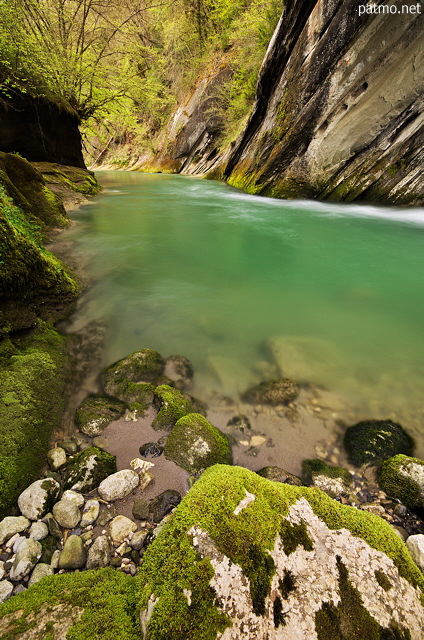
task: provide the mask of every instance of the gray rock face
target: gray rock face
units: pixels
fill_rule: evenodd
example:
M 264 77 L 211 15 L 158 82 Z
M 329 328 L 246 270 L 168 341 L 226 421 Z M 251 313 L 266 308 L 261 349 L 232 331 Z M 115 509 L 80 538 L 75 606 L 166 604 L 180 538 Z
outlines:
M 42 563 L 38 563 L 34 568 L 31 575 L 28 583 L 28 587 L 30 587 L 38 582 L 42 579 L 47 576 L 53 575 L 54 571 L 52 566 L 48 564 Z
M 82 529 L 93 523 L 97 520 L 99 514 L 100 506 L 98 500 L 91 499 L 93 500 L 88 500 L 85 504 L 82 517 L 79 525 Z
M 61 468 L 66 464 L 66 453 L 64 449 L 60 447 L 58 447 L 50 450 L 47 454 L 47 459 L 50 467 L 52 471 L 56 471 Z
M 72 529 L 77 526 L 80 520 L 81 516 L 80 512 L 75 502 L 67 500 L 62 500 L 53 506 L 53 515 L 56 520 L 60 526 L 66 529 Z
M 45 516 L 49 511 L 54 503 L 60 491 L 60 486 L 58 482 L 50 477 L 45 479 L 37 480 L 21 493 L 18 499 L 18 505 L 21 512 L 24 516 L 30 520 L 38 520 Z
M 36 564 L 42 555 L 42 547 L 39 542 L 31 539 L 24 539 L 19 546 L 10 573 L 10 580 L 15 581 L 20 580 L 27 575 Z
M 125 469 L 111 475 L 101 482 L 98 488 L 99 495 L 104 500 L 109 501 L 113 501 L 124 498 L 132 492 L 139 485 L 139 474 L 133 470 Z
M 6 580 L 1 580 L 0 583 L 0 603 L 2 603 L 6 601 L 11 597 L 13 590 L 13 584 Z
M 84 504 L 84 498 L 82 494 L 76 491 L 68 490 L 64 492 L 62 496 L 62 500 L 66 500 L 74 502 L 77 506 L 78 507 L 82 507 Z
M 29 537 L 35 540 L 40 541 L 44 539 L 48 536 L 49 532 L 47 525 L 44 522 L 38 521 L 31 525 L 29 533 Z
M 110 552 L 110 546 L 109 541 L 106 535 L 102 535 L 95 539 L 93 544 L 90 548 L 88 552 L 87 563 L 87 569 L 92 569 L 101 567 L 105 567 L 109 565 L 111 555 Z
M 11 516 L 6 516 L 0 523 L 0 545 L 4 544 L 8 540 L 17 533 L 22 532 L 30 526 L 30 521 L 26 517 L 22 516 L 17 517 Z
M 265 195 L 281 197 L 311 197 L 334 200 L 374 200 L 382 202 L 419 204 L 423 201 L 424 187 L 420 175 L 420 150 L 424 126 L 420 117 L 420 97 L 424 87 L 423 52 L 421 42 L 422 16 L 417 14 L 359 14 L 358 6 L 345 2 L 341 11 L 338 3 L 305 0 L 286 5 L 269 47 L 260 73 L 255 103 L 248 123 L 231 152 L 224 174 L 231 183 Z
M 87 552 L 83 542 L 79 536 L 71 535 L 67 540 L 61 553 L 60 553 L 58 565 L 59 569 L 79 569 L 84 567 L 87 559 Z

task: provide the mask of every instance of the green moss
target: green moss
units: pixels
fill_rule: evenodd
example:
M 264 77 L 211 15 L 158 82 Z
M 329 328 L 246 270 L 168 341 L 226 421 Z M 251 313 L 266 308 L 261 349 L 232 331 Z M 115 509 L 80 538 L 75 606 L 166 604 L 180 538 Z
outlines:
M 123 402 L 104 396 L 95 394 L 85 398 L 75 413 L 75 420 L 77 425 L 82 431 L 88 435 L 97 435 L 111 422 L 119 418 L 124 413 L 126 406 Z
M 152 428 L 160 430 L 170 430 L 181 417 L 193 411 L 191 404 L 184 396 L 181 392 L 167 385 L 160 385 L 155 390 L 155 394 L 160 408 L 158 414 L 152 423 Z
M 313 543 L 308 534 L 306 524 L 303 522 L 299 524 L 293 524 L 284 520 L 281 525 L 280 531 L 280 535 L 283 545 L 285 553 L 289 555 L 294 552 L 299 545 L 303 546 L 306 551 L 313 551 Z
M 232 464 L 232 456 L 230 444 L 226 436 L 208 422 L 204 416 L 196 413 L 189 413 L 178 420 L 167 440 L 164 451 L 166 457 L 190 473 L 196 473 L 217 463 Z
M 70 489 L 77 483 L 81 484 L 78 490 L 82 492 L 88 492 L 97 487 L 103 479 L 117 471 L 115 456 L 95 446 L 91 446 L 75 455 L 67 464 L 67 471 L 64 484 L 64 489 Z
M 329 478 L 340 479 L 346 484 L 351 484 L 352 480 L 351 474 L 344 468 L 336 466 L 331 466 L 319 459 L 312 459 L 308 460 L 304 460 L 302 464 L 302 479 L 305 485 L 311 485 L 315 476 L 325 476 Z
M 344 445 L 348 453 L 349 459 L 356 467 L 369 462 L 379 463 L 397 454 L 413 455 L 414 441 L 404 430 L 400 425 L 389 420 L 369 420 L 362 421 L 348 428 L 344 437 Z
M 141 382 L 137 383 L 126 378 L 110 381 L 104 385 L 105 392 L 123 402 L 128 403 L 132 410 L 137 409 L 142 415 L 146 409 L 151 406 L 154 400 L 154 394 L 155 388 L 153 384 Z
M 191 590 L 194 569 L 199 560 L 191 544 L 191 536 L 187 533 L 195 525 L 207 532 L 219 551 L 241 567 L 251 583 L 251 595 L 257 609 L 268 591 L 274 567 L 264 559 L 272 549 L 279 531 L 287 541 L 289 534 L 293 534 L 296 541 L 310 551 L 312 544 L 305 526 L 291 531 L 286 526 L 293 527 L 285 518 L 290 506 L 302 497 L 307 499 L 315 512 L 332 529 L 346 528 L 376 549 L 383 551 L 392 559 L 404 577 L 424 592 L 424 578 L 411 559 L 404 545 L 388 524 L 377 517 L 339 504 L 318 490 L 270 482 L 245 469 L 223 465 L 217 465 L 205 471 L 175 511 L 169 522 L 144 555 L 137 590 L 141 608 L 145 610 L 150 596 L 158 599 L 148 628 L 149 640 L 175 639 L 215 638 L 217 629 L 216 611 L 211 598 L 194 626 L 187 631 L 187 616 L 196 613 L 189 607 L 182 590 Z M 246 495 L 246 491 L 255 495 L 255 499 L 235 517 L 234 510 Z M 284 599 L 296 586 L 290 576 L 279 588 Z M 276 612 L 281 624 L 285 613 L 283 606 L 280 613 Z M 208 587 L 207 576 L 204 576 L 204 588 Z M 181 628 L 185 630 L 185 637 L 178 634 Z M 352 640 L 347 636 L 340 636 L 345 640 Z M 169 616 L 171 610 L 176 614 Z
M 67 633 L 66 640 L 92 640 L 96 639 L 107 640 L 139 640 L 140 636 L 139 622 L 136 617 L 135 586 L 134 580 L 129 576 L 110 568 L 53 576 L 44 579 L 23 593 L 12 598 L 0 607 L 0 615 L 4 616 L 16 612 L 16 619 L 2 635 L 2 640 L 9 640 L 28 637 L 31 627 L 35 625 L 34 617 L 28 614 L 36 614 L 48 606 L 51 611 L 58 604 L 69 605 L 70 608 L 82 608 L 84 611 L 80 620 L 74 623 Z
M 41 468 L 45 462 L 50 438 L 53 431 L 59 428 L 64 402 L 63 397 L 66 369 L 65 339 L 56 332 L 53 327 L 40 321 L 37 330 L 23 338 L 4 341 L 5 347 L 0 353 L 0 387 L 6 400 L 0 404 L 0 515 L 5 515 L 21 491 L 40 475 Z
M 422 489 L 419 484 L 407 475 L 408 471 L 408 466 L 412 465 L 424 467 L 424 461 L 419 459 L 399 454 L 385 461 L 381 467 L 378 478 L 381 488 L 392 497 L 398 499 L 409 508 L 424 507 L 424 497 Z M 403 469 L 405 473 L 401 473 Z
M 339 557 L 337 563 L 339 574 L 340 602 L 337 607 L 330 603 L 325 603 L 316 614 L 316 629 L 318 640 L 361 640 L 365 639 L 370 640 L 410 640 L 410 634 L 408 630 L 400 628 L 393 620 L 389 628 L 383 628 L 371 615 L 363 605 L 360 594 L 351 584 L 348 578 L 348 571 Z
M 380 570 L 376 570 L 374 573 L 376 580 L 381 587 L 386 591 L 389 591 L 393 586 L 392 584 L 384 572 Z
M 102 374 L 102 380 L 105 387 L 116 380 L 127 379 L 135 383 L 142 382 L 154 382 L 164 371 L 165 361 L 161 355 L 156 351 L 151 349 L 143 349 L 129 355 L 113 364 Z

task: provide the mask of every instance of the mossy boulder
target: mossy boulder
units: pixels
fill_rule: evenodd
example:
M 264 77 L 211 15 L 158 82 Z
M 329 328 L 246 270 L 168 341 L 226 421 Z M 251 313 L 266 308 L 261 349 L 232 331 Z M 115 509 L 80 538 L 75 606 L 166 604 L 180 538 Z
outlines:
M 32 482 L 40 477 L 41 469 L 45 463 L 50 438 L 53 431 L 59 429 L 64 403 L 64 395 L 66 368 L 66 340 L 50 325 L 40 321 L 36 330 L 28 335 L 3 340 L 0 345 L 0 384 L 2 399 L 0 406 L 0 517 L 7 514 L 21 492 Z
M 108 424 L 122 416 L 125 411 L 126 405 L 122 402 L 106 396 L 96 394 L 86 397 L 75 412 L 75 422 L 82 432 L 91 437 L 99 435 Z
M 248 640 L 270 637 L 314 637 L 325 640 L 337 637 L 351 640 L 401 638 L 420 640 L 424 621 L 424 611 L 421 599 L 424 588 L 424 577 L 412 561 L 404 545 L 388 524 L 377 517 L 340 504 L 318 490 L 271 482 L 243 468 L 218 465 L 206 470 L 177 508 L 156 539 L 146 551 L 137 581 L 141 615 L 141 636 L 147 640 L 179 640 L 183 638 L 242 638 Z M 382 573 L 386 578 L 386 589 L 380 586 Z
M 159 430 L 171 430 L 178 420 L 185 415 L 193 411 L 190 401 L 186 399 L 181 392 L 167 385 L 160 385 L 155 390 L 155 404 L 158 409 L 158 414 L 152 422 L 152 428 Z
M 319 459 L 303 460 L 302 467 L 302 477 L 303 483 L 307 486 L 313 486 L 323 491 L 330 496 L 334 497 L 349 493 L 352 482 L 352 477 L 350 473 L 342 467 L 329 465 Z
M 71 489 L 82 493 L 86 493 L 98 487 L 102 480 L 111 475 L 117 471 L 115 456 L 95 446 L 91 446 L 74 456 L 68 463 L 64 484 L 64 489 Z
M 163 373 L 165 365 L 165 360 L 157 351 L 150 349 L 143 349 L 129 355 L 113 364 L 102 374 L 101 378 L 106 391 L 109 395 L 115 395 L 106 388 L 117 380 L 127 379 L 133 382 L 153 382 Z
M 369 462 L 377 464 L 397 454 L 412 455 L 414 447 L 414 442 L 411 436 L 405 432 L 402 426 L 389 420 L 366 420 L 358 423 L 348 428 L 344 437 L 344 445 L 351 463 L 358 467 Z
M 299 391 L 296 382 L 288 378 L 281 378 L 283 379 L 262 382 L 246 391 L 242 396 L 243 400 L 250 403 L 274 405 L 284 404 L 285 405 L 291 403 L 297 396 Z
M 424 461 L 419 459 L 399 454 L 387 460 L 383 463 L 379 472 L 378 479 L 380 486 L 386 493 L 392 497 L 400 500 L 403 504 L 412 509 L 424 509 Z
M 85 640 L 140 640 L 139 622 L 136 615 L 135 580 L 130 576 L 111 568 L 102 569 L 57 575 L 45 578 L 26 591 L 10 599 L 0 607 L 0 636 L 5 639 L 16 640 L 52 640 L 58 638 Z
M 208 467 L 217 463 L 232 464 L 231 448 L 227 437 L 220 431 L 209 423 L 204 416 L 194 413 L 190 413 L 178 420 L 167 439 L 164 450 L 165 457 L 171 460 L 190 473 L 196 474 Z
M 291 485 L 298 486 L 302 486 L 302 480 L 297 476 L 286 471 L 281 468 L 274 466 L 267 466 L 257 471 L 257 474 L 262 477 L 275 482 L 279 482 Z

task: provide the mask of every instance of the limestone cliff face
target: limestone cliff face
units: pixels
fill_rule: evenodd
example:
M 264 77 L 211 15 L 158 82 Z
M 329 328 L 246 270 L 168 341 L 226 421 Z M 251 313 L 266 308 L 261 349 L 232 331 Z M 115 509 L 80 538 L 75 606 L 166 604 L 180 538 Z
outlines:
M 261 69 L 255 104 L 247 125 L 223 164 L 212 173 L 251 192 L 278 197 L 312 197 L 331 200 L 359 200 L 403 204 L 418 204 L 424 201 L 424 184 L 422 172 L 424 132 L 422 106 L 422 95 L 424 84 L 424 50 L 422 46 L 423 15 L 416 12 L 402 13 L 402 7 L 415 4 L 404 0 L 388 2 L 386 6 L 395 8 L 400 13 L 360 14 L 357 0 L 299 0 L 286 4 Z
M 81 136 L 79 130 L 79 119 L 77 115 L 71 108 L 40 98 L 34 98 L 28 94 L 13 90 L 8 95 L 0 94 L 0 151 L 12 153 L 17 152 L 31 162 L 55 162 L 59 164 L 85 168 L 82 152 Z

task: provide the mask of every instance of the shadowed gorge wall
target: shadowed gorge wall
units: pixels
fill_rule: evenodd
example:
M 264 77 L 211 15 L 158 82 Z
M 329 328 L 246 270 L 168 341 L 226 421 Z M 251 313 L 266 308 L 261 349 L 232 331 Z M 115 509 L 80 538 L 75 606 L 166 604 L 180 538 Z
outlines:
M 76 113 L 70 107 L 40 98 L 34 98 L 30 95 L 14 90 L 7 95 L 0 93 L 0 150 L 11 153 L 17 152 L 31 162 L 55 162 L 59 164 L 86 168 L 82 154 L 81 137 L 79 129 L 79 119 Z

